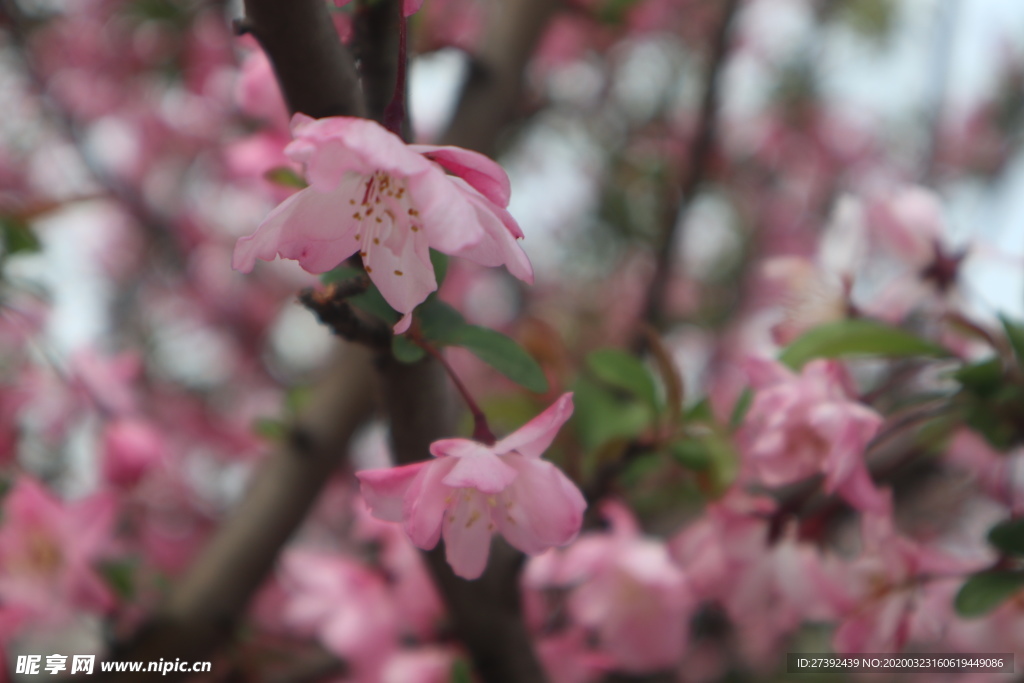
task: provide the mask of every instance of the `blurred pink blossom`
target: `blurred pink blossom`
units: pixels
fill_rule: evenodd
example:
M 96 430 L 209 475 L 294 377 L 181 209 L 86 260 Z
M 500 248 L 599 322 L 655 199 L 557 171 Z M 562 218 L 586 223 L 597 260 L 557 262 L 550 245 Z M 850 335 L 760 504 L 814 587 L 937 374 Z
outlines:
M 283 581 L 290 596 L 284 607 L 283 619 L 293 627 L 316 635 L 324 647 L 347 662 L 357 680 L 368 681 L 379 680 L 379 670 L 397 647 L 398 625 L 394 602 L 381 575 L 345 556 L 312 551 L 292 550 L 283 558 Z
M 137 418 L 124 418 L 111 421 L 105 426 L 103 436 L 103 455 L 102 468 L 104 479 L 118 487 L 130 487 L 135 485 L 149 470 L 161 464 L 168 454 L 166 443 L 167 437 L 152 422 Z
M 768 486 L 778 486 L 795 482 L 818 473 L 825 474 L 825 491 L 837 493 L 859 510 L 877 510 L 884 506 L 883 499 L 871 479 L 864 460 L 865 449 L 882 424 L 882 416 L 851 398 L 850 383 L 841 365 L 836 361 L 816 360 L 808 363 L 798 375 L 777 362 L 758 358 L 749 358 L 745 366 L 756 394 L 738 437 L 744 459 L 744 467 L 752 478 Z
M 114 597 L 93 567 L 93 563 L 102 558 L 107 551 L 114 520 L 116 502 L 111 494 L 98 494 L 72 505 L 59 500 L 30 477 L 20 477 L 3 502 L 3 524 L 0 528 L 0 595 L 5 605 L 25 607 L 41 618 L 60 620 L 68 617 L 72 609 L 105 611 L 113 607 Z
M 882 511 L 865 514 L 861 521 L 862 548 L 860 556 L 850 564 L 842 579 L 834 580 L 830 597 L 839 615 L 840 624 L 834 635 L 833 644 L 835 651 L 844 654 L 899 651 L 915 636 L 923 642 L 935 642 L 945 624 L 955 621 L 951 600 L 947 604 L 945 619 L 920 620 L 916 612 L 920 604 L 931 604 L 927 599 L 931 592 L 938 591 L 951 598 L 950 586 L 959 586 L 970 572 L 980 570 L 987 563 L 986 558 L 954 556 L 937 547 L 915 541 L 898 533 L 892 519 L 890 498 L 886 496 Z
M 689 619 L 695 603 L 686 575 L 671 559 L 666 545 L 662 541 L 642 535 L 631 512 L 620 502 L 606 502 L 601 509 L 610 526 L 610 532 L 587 533 L 564 551 L 548 553 L 532 560 L 528 566 L 524 580 L 527 586 L 537 589 L 550 585 L 570 587 L 568 603 L 573 620 L 597 633 L 601 649 L 611 657 L 615 668 L 632 673 L 649 673 L 672 667 L 683 658 L 688 641 Z

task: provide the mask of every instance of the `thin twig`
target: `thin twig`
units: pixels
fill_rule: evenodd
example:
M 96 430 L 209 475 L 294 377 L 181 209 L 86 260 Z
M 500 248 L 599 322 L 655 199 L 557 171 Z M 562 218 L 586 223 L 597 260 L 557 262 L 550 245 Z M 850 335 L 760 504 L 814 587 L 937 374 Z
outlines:
M 662 326 L 666 296 L 679 236 L 679 226 L 683 223 L 691 205 L 706 178 L 716 135 L 721 75 L 729 50 L 730 29 L 742 0 L 724 0 L 721 15 L 710 48 L 697 128 L 685 169 L 685 175 L 679 187 L 668 187 L 670 196 L 666 202 L 662 230 L 654 245 L 655 271 L 648 289 L 642 318 L 658 329 Z
M 321 323 L 329 327 L 337 335 L 349 341 L 362 344 L 378 350 L 390 348 L 392 333 L 388 327 L 378 320 L 373 320 L 359 315 L 347 301 L 348 297 L 365 292 L 369 284 L 365 276 L 344 282 L 331 284 L 320 290 L 308 288 L 299 293 L 299 301 L 316 314 Z

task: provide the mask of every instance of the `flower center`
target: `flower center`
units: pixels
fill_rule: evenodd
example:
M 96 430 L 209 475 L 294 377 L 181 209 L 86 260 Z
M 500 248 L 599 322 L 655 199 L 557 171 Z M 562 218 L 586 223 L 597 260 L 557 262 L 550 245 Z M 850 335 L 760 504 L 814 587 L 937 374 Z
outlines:
M 356 209 L 351 216 L 361 224 L 353 237 L 360 242 L 360 254 L 367 272 L 373 273 L 372 254 L 377 248 L 386 247 L 396 255 L 401 254 L 410 235 L 421 230 L 418 220 L 419 213 L 412 205 L 405 180 L 401 178 L 395 178 L 386 172 L 378 170 L 369 176 L 358 176 L 357 195 L 350 198 L 348 203 Z M 395 270 L 394 275 L 403 276 L 403 271 Z
M 36 529 L 27 532 L 23 547 L 17 557 L 13 558 L 10 567 L 12 573 L 31 576 L 48 577 L 56 575 L 64 562 L 64 556 L 62 550 L 51 535 L 42 530 Z

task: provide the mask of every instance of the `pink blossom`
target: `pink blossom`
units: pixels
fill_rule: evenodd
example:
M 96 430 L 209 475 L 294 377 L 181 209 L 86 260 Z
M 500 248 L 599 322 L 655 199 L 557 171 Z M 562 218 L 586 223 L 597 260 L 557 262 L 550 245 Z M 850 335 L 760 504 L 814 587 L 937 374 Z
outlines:
M 664 541 L 642 536 L 630 511 L 620 503 L 605 503 L 601 510 L 611 524 L 611 533 L 587 533 L 562 553 L 549 553 L 530 561 L 524 580 L 529 587 L 538 588 L 553 584 L 573 587 L 569 599 L 569 609 L 576 622 L 594 631 L 598 636 L 602 650 L 609 654 L 617 668 L 632 673 L 648 673 L 674 666 L 682 658 L 687 644 L 689 619 L 694 603 L 686 575 L 672 560 Z
M 962 427 L 951 438 L 944 459 L 956 468 L 968 472 L 981 492 L 1006 506 L 1013 517 L 1024 515 L 1024 448 L 1017 448 L 1005 453 L 998 452 L 981 436 L 975 431 Z
M 376 673 L 397 647 L 398 626 L 394 602 L 381 575 L 345 556 L 311 551 L 290 551 L 283 560 L 284 583 L 290 594 L 283 613 L 285 622 L 296 628 L 316 635 L 325 648 L 347 661 L 359 679 L 378 680 Z
M 288 119 L 287 108 L 279 86 L 274 76 L 270 60 L 262 49 L 257 48 L 247 54 L 243 61 L 235 92 L 235 99 L 243 112 L 248 115 L 266 121 L 275 128 L 280 128 L 283 132 L 287 127 Z
M 103 435 L 103 458 L 102 467 L 104 478 L 116 486 L 130 487 L 135 485 L 148 471 L 163 461 L 167 455 L 166 436 L 149 421 L 137 418 L 124 418 L 112 421 L 105 427 Z
M 491 446 L 458 437 L 434 442 L 429 449 L 436 459 L 390 469 L 365 470 L 357 473 L 363 494 L 374 516 L 385 521 L 400 522 L 415 546 L 429 550 L 444 536 L 447 559 L 456 574 L 468 579 L 479 578 L 486 566 L 492 532 L 499 531 L 514 547 L 533 556 L 551 547 L 565 545 L 574 539 L 579 532 L 586 503 L 577 487 L 553 464 L 539 459 L 573 411 L 572 394 L 567 393 L 541 414 L 516 431 Z
M 70 367 L 74 384 L 82 395 L 93 402 L 96 407 L 113 415 L 127 415 L 132 413 L 138 408 L 138 397 L 134 384 L 142 370 L 142 359 L 138 354 L 129 352 L 110 357 L 102 355 L 92 349 L 83 349 L 75 352 L 71 360 Z
M 432 646 L 401 650 L 395 653 L 385 664 L 379 678 L 380 683 L 449 683 L 454 659 L 453 651 L 439 647 Z
M 402 623 L 409 634 L 421 640 L 428 639 L 434 635 L 444 615 L 444 606 L 433 581 L 426 569 L 422 557 L 399 527 L 372 517 L 363 500 L 357 498 L 355 536 L 360 539 L 376 541 L 379 545 L 379 563 L 389 577 L 390 589 L 395 598 L 396 608 Z
M 395 331 L 404 332 L 411 321 L 411 311 L 438 287 L 428 253 L 430 248 L 469 259 L 486 266 L 504 265 L 518 278 L 532 283 L 532 267 L 516 240 L 523 237 L 518 225 L 506 210 L 510 194 L 509 180 L 500 166 L 480 154 L 455 147 L 408 145 L 374 121 L 336 116 L 315 120 L 298 113 L 291 122 L 295 138 L 284 151 L 294 161 L 305 164 L 309 186 L 288 198 L 270 213 L 254 234 L 238 240 L 233 261 L 234 268 L 248 273 L 257 259 L 272 260 L 276 255 L 297 260 L 309 273 L 327 272 L 358 251 L 368 274 L 387 302 L 404 316 Z
M 536 644 L 537 654 L 552 683 L 588 683 L 601 679 L 603 675 L 615 668 L 615 661 L 607 654 L 588 648 L 586 630 L 577 627 L 540 639 Z
M 862 510 L 880 509 L 883 501 L 868 472 L 864 458 L 865 448 L 881 427 L 882 419 L 876 412 L 850 398 L 849 382 L 839 362 L 822 360 L 812 361 L 797 375 L 777 362 L 752 357 L 745 365 L 756 393 L 739 437 L 747 473 L 767 486 L 778 486 L 795 482 L 818 473 L 825 474 L 825 491 L 838 493 L 853 506 Z
M 942 200 L 933 190 L 920 186 L 905 186 L 876 202 L 870 208 L 870 220 L 868 224 L 873 230 L 875 239 L 911 266 L 922 269 L 934 259 L 938 249 L 944 245 L 946 230 Z
M 948 598 L 970 572 L 979 570 L 989 562 L 987 557 L 955 556 L 935 546 L 917 542 L 898 533 L 892 520 L 890 497 L 884 496 L 885 507 L 881 512 L 865 514 L 861 519 L 862 550 L 860 555 L 848 568 L 842 581 L 835 581 L 830 597 L 840 615 L 841 622 L 834 635 L 833 648 L 841 654 L 900 651 L 915 636 L 924 642 L 934 642 L 943 625 L 919 617 L 918 608 L 922 603 L 934 607 L 930 594 L 935 593 Z M 948 609 L 945 616 L 952 616 Z
M 75 504 L 66 504 L 56 499 L 33 479 L 22 477 L 3 502 L 3 523 L 0 529 L 0 597 L 6 605 L 21 605 L 46 618 L 60 619 L 68 616 L 68 608 L 107 610 L 113 605 L 113 596 L 91 565 L 104 554 L 114 520 L 115 502 L 110 495 L 98 495 Z
M 768 282 L 778 285 L 782 291 L 783 319 L 772 328 L 772 335 L 775 342 L 781 345 L 789 344 L 806 331 L 823 324 L 844 319 L 847 313 L 849 284 L 842 281 L 807 258 L 798 256 L 785 256 L 769 259 L 764 264 L 762 273 Z
M 765 554 L 768 540 L 768 517 L 776 508 L 774 501 L 766 497 L 753 497 L 735 486 L 720 500 L 710 505 L 699 519 L 671 539 L 670 549 L 674 559 L 686 572 L 695 593 L 704 599 L 725 600 L 730 594 L 749 564 Z

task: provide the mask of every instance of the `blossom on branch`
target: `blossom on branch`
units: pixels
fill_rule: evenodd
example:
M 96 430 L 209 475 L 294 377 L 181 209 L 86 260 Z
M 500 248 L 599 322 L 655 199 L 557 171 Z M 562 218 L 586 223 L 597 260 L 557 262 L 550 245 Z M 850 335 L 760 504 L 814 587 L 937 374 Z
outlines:
M 864 458 L 865 448 L 881 427 L 882 419 L 877 412 L 851 398 L 846 375 L 838 361 L 813 360 L 797 375 L 779 363 L 757 358 L 748 360 L 747 370 L 756 393 L 740 434 L 746 470 L 755 479 L 769 486 L 778 486 L 792 483 L 819 473 L 825 476 L 825 491 L 837 493 L 855 508 L 863 511 L 884 509 L 884 499 L 870 477 Z
M 391 307 L 405 315 L 395 328 L 402 333 L 410 326 L 412 310 L 438 287 L 428 250 L 465 257 L 485 266 L 505 265 L 516 278 L 533 283 L 532 265 L 516 241 L 524 235 L 506 208 L 511 193 L 508 177 L 500 166 L 481 154 L 455 147 L 409 145 L 374 121 L 347 117 L 331 117 L 315 120 L 297 113 L 291 122 L 294 139 L 284 151 L 291 159 L 305 165 L 309 186 L 285 200 L 269 214 L 253 235 L 241 238 L 236 245 L 232 267 L 243 272 L 251 271 L 257 259 L 272 260 L 277 256 L 297 260 L 306 271 L 322 274 L 358 252 L 369 276 Z
M 486 567 L 492 533 L 499 530 L 509 543 L 530 556 L 570 542 L 578 535 L 586 503 L 580 491 L 557 467 L 539 458 L 573 412 L 572 393 L 566 393 L 545 411 L 508 436 L 492 445 L 459 438 L 438 440 L 429 447 L 435 459 L 395 468 L 358 471 L 362 492 L 375 518 L 401 523 L 415 546 L 430 550 L 444 536 L 447 560 L 456 574 L 468 579 L 478 578 Z
M 653 673 L 676 665 L 684 655 L 688 643 L 690 618 L 696 604 L 688 578 L 671 557 L 667 545 L 659 539 L 643 535 L 631 511 L 619 501 L 606 501 L 601 507 L 602 516 L 609 522 L 609 531 L 586 533 L 566 551 L 547 553 L 529 562 L 524 577 L 524 584 L 531 589 L 559 587 L 569 590 L 568 612 L 574 621 L 596 634 L 601 650 L 609 656 L 614 668 L 634 674 Z
M 4 605 L 24 608 L 39 618 L 57 621 L 67 618 L 75 608 L 103 612 L 114 606 L 114 597 L 93 566 L 106 552 L 114 522 L 116 504 L 114 496 L 102 493 L 70 505 L 56 498 L 38 482 L 28 477 L 20 477 L 3 501 L 3 525 L 0 529 L 0 598 Z

